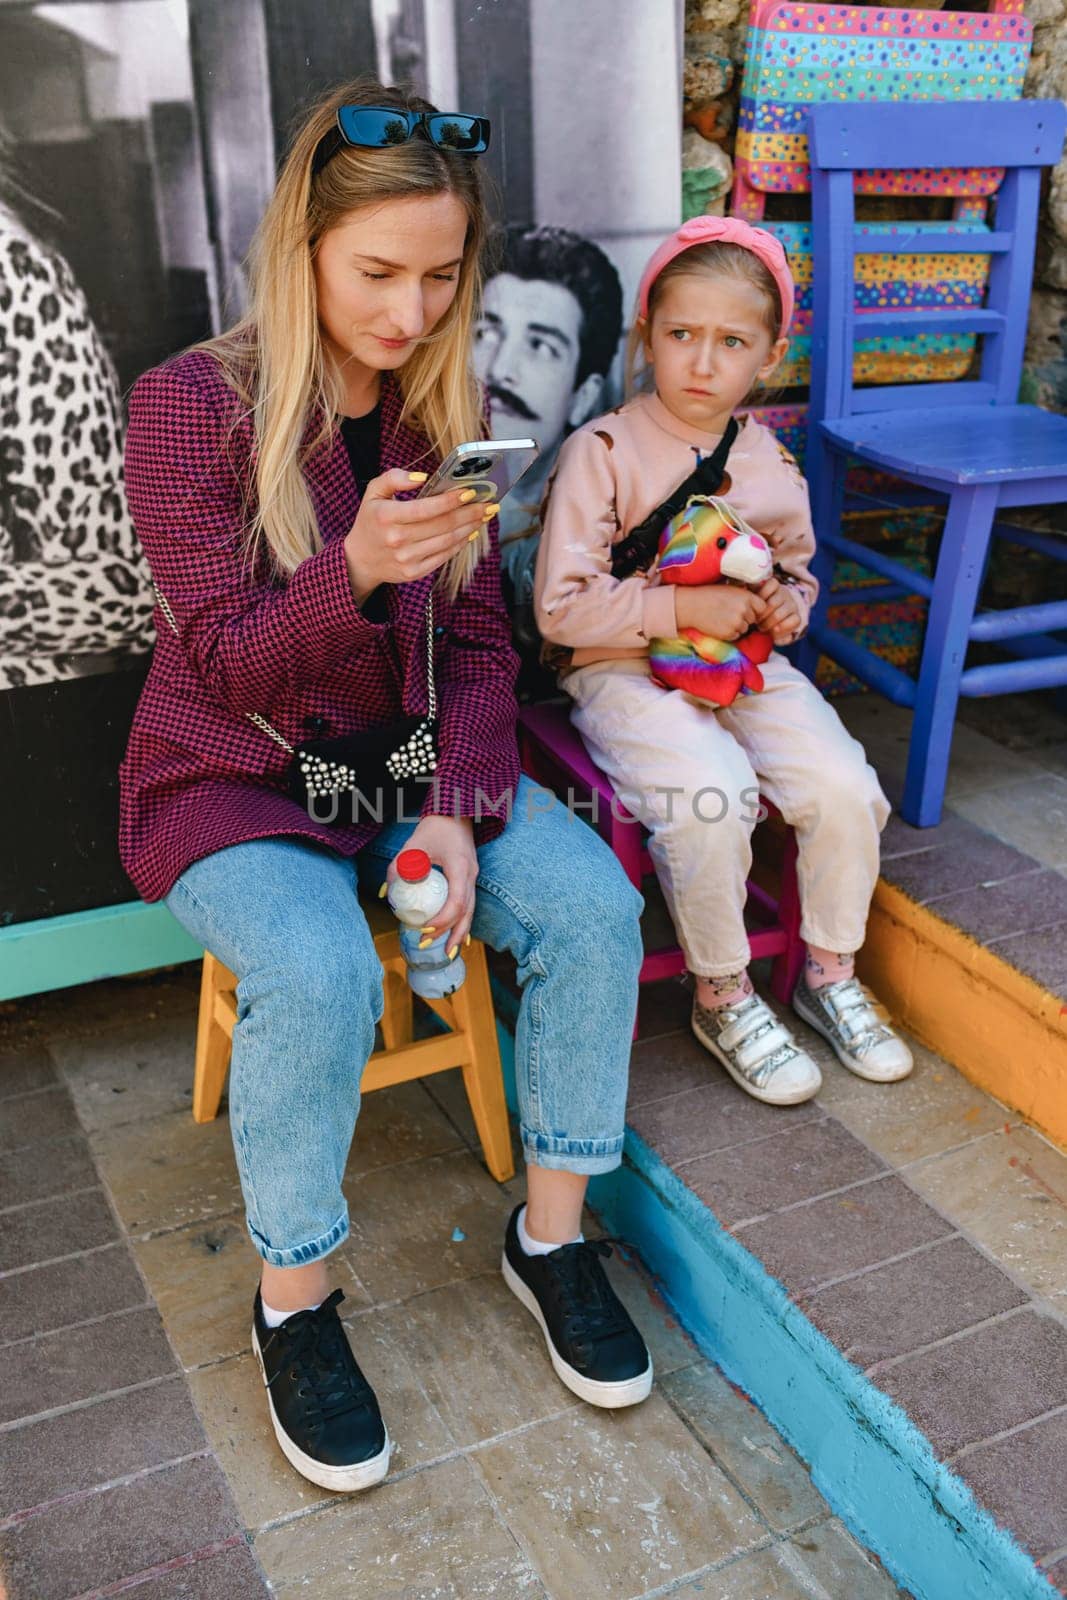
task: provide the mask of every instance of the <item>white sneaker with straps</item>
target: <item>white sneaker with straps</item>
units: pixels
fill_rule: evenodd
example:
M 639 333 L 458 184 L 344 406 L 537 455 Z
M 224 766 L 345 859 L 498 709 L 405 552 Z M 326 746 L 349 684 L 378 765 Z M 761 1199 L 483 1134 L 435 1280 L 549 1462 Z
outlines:
M 711 1009 L 694 1000 L 691 1027 L 697 1039 L 717 1059 L 738 1085 L 754 1098 L 765 1103 L 782 1106 L 798 1104 L 812 1098 L 821 1086 L 821 1075 L 816 1062 L 799 1047 L 788 1030 L 758 995 L 754 994 L 733 1006 Z
M 858 1076 L 872 1082 L 886 1083 L 901 1080 L 912 1072 L 914 1063 L 909 1047 L 893 1030 L 886 1015 L 870 992 L 855 976 L 812 990 L 801 976 L 793 996 L 793 1006 L 798 1015 L 829 1042 L 841 1063 Z

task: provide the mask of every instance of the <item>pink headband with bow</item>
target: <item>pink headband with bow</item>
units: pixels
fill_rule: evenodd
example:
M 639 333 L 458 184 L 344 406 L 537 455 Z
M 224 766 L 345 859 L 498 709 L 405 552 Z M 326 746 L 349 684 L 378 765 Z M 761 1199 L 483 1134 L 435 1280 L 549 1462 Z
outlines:
M 714 242 L 732 243 L 750 251 L 763 263 L 776 283 L 781 300 L 782 312 L 780 336 L 785 337 L 791 321 L 794 307 L 795 291 L 785 252 L 779 240 L 766 230 L 757 228 L 738 218 L 701 215 L 691 219 L 664 241 L 652 255 L 641 278 L 638 293 L 638 309 L 641 316 L 647 319 L 649 296 L 653 283 L 668 263 L 691 247 Z

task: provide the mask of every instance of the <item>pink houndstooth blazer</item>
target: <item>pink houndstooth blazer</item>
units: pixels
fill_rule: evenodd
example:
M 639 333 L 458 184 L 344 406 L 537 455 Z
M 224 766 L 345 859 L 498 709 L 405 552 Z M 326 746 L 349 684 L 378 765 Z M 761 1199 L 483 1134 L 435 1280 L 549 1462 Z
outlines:
M 272 575 L 262 554 L 250 571 L 242 536 L 254 494 L 254 432 L 210 355 L 191 351 L 143 375 L 132 391 L 126 450 L 126 488 L 134 526 L 179 629 L 177 636 L 156 608 L 157 642 L 121 769 L 120 850 L 126 870 L 145 900 L 161 899 L 191 862 L 235 843 L 277 835 L 302 836 L 352 857 L 378 830 L 372 819 L 334 825 L 318 824 L 284 792 L 289 755 L 247 718 L 249 711 L 265 717 L 289 743 L 358 731 L 427 708 L 425 607 L 437 575 L 390 589 L 388 621 L 373 623 L 354 605 L 342 545 L 360 503 L 342 438 L 307 460 L 305 472 L 324 543 L 287 581 Z M 435 589 L 435 671 L 440 729 L 436 810 L 475 816 L 477 791 L 493 800 L 514 788 L 519 774 L 514 686 L 517 665 L 500 588 L 496 524 L 492 525 L 490 553 L 455 602 Z M 382 386 L 381 468 L 433 468 L 426 440 L 399 424 L 401 398 L 393 379 Z M 474 823 L 477 844 L 496 836 L 503 826 L 504 810 Z M 436 809 L 432 791 L 423 810 Z

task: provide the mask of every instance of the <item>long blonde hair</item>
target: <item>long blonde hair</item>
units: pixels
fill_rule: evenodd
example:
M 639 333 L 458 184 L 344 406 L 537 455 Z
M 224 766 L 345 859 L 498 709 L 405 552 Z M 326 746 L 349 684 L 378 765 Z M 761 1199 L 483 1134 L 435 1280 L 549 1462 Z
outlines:
M 327 357 L 320 334 L 313 262 L 321 238 L 356 209 L 392 199 L 452 192 L 466 207 L 468 224 L 456 296 L 441 323 L 417 347 L 396 375 L 403 400 L 402 421 L 427 438 L 427 452 L 443 457 L 455 444 L 484 435 L 480 392 L 470 364 L 471 331 L 481 292 L 481 260 L 486 224 L 477 160 L 439 150 L 421 137 L 381 150 L 344 146 L 313 176 L 313 159 L 322 138 L 335 127 L 337 108 L 344 104 L 383 105 L 422 111 L 435 109 L 416 95 L 363 78 L 337 86 L 318 102 L 294 133 L 275 189 L 254 238 L 249 258 L 249 310 L 233 328 L 195 347 L 210 352 L 253 419 L 257 450 L 255 470 L 256 505 L 247 527 L 250 551 L 265 539 L 278 571 L 289 574 L 321 547 L 321 534 L 302 468 L 309 456 L 333 439 L 344 404 L 344 384 L 334 362 Z M 450 561 L 442 576 L 453 596 L 470 576 L 488 541 L 485 533 Z M 302 449 L 310 418 L 317 412 L 322 421 L 313 439 Z

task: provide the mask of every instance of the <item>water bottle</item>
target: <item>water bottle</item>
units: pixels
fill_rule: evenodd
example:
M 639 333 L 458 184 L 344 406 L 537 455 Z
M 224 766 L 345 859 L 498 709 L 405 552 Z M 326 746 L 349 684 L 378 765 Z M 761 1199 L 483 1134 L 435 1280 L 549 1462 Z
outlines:
M 454 992 L 465 981 L 466 971 L 462 957 L 458 954 L 450 960 L 447 954 L 447 942 L 452 932 L 448 929 L 426 947 L 420 950 L 421 928 L 432 920 L 448 899 L 448 884 L 442 872 L 433 866 L 427 853 L 417 848 L 401 851 L 396 859 L 397 875 L 388 892 L 388 901 L 401 926 L 399 932 L 400 944 L 407 964 L 409 985 L 415 994 L 428 999 L 442 998 Z

